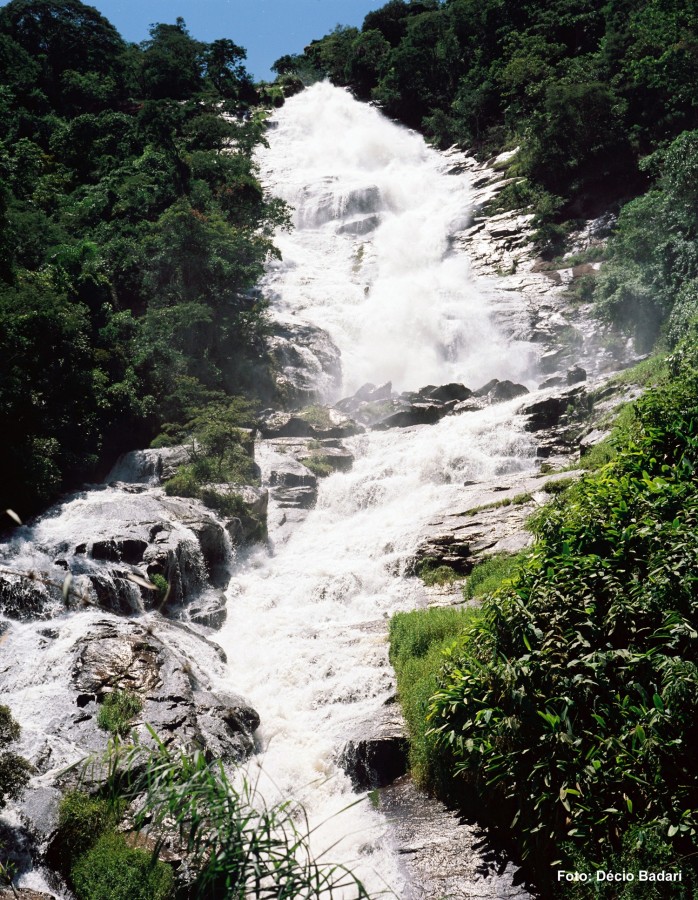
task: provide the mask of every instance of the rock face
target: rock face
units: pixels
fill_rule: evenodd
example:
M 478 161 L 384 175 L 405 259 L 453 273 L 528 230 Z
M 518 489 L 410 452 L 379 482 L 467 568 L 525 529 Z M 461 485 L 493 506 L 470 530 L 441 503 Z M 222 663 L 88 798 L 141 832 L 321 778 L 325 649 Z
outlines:
M 495 554 L 516 552 L 531 544 L 534 537 L 525 528 L 526 520 L 537 506 L 550 499 L 543 487 L 547 482 L 576 477 L 579 473 L 566 472 L 554 475 L 536 475 L 517 473 L 495 482 L 479 484 L 465 487 L 458 505 L 427 524 L 416 552 L 408 567 L 416 573 L 425 559 L 435 560 L 435 564 L 448 566 L 461 575 L 467 576 L 476 564 Z
M 295 321 L 275 321 L 274 332 L 267 340 L 267 348 L 277 370 L 275 378 L 280 397 L 286 405 L 301 405 L 320 400 L 336 391 L 341 381 L 341 355 L 339 350 L 326 332 L 315 326 Z
M 473 273 L 488 280 L 491 288 L 490 297 L 495 320 L 514 340 L 532 343 L 537 349 L 537 362 L 541 371 L 566 383 L 566 370 L 575 365 L 585 370 L 593 377 L 612 372 L 629 363 L 634 355 L 632 349 L 608 338 L 595 316 L 585 288 L 596 276 L 602 263 L 591 262 L 578 265 L 562 261 L 554 264 L 535 257 L 531 243 L 533 213 L 528 210 L 508 210 L 497 206 L 498 193 L 511 181 L 500 168 L 454 152 L 454 162 L 459 171 L 471 171 L 474 181 L 474 214 L 469 226 L 454 237 L 454 248 L 468 253 Z M 602 247 L 614 224 L 614 216 L 606 215 L 588 222 L 571 237 L 570 255 Z
M 64 605 L 60 586 L 69 571 L 73 579 L 68 604 L 78 601 L 97 605 L 119 615 L 132 615 L 158 608 L 170 616 L 186 616 L 186 606 L 213 588 L 221 589 L 227 582 L 231 554 L 237 546 L 265 537 L 267 491 L 246 486 L 214 486 L 222 492 L 231 491 L 241 497 L 241 513 L 225 522 L 198 500 L 167 496 L 160 490 L 143 485 L 125 490 L 118 485 L 77 495 L 52 510 L 45 521 L 27 533 L 35 546 L 29 559 L 22 556 L 23 538 L 5 548 L 6 565 L 21 574 L 0 574 L 0 610 L 14 618 L 50 617 Z M 144 580 L 160 577 L 168 583 L 167 593 L 145 589 L 132 578 Z
M 17 809 L 22 828 L 14 836 L 15 847 L 19 839 L 31 841 L 31 858 L 40 859 L 56 830 L 61 792 L 79 785 L 84 790 L 102 781 L 105 772 L 102 757 L 110 735 L 97 724 L 100 708 L 108 694 L 118 689 L 136 695 L 143 706 L 129 723 L 142 745 L 153 741 L 146 723 L 153 728 L 166 746 L 200 748 L 208 758 L 238 762 L 254 751 L 258 714 L 244 699 L 230 691 L 221 691 L 213 685 L 225 675 L 223 650 L 182 623 L 165 619 L 156 614 L 138 620 L 119 618 L 88 610 L 55 619 L 48 628 L 41 623 L 13 624 L 6 633 L 3 649 L 4 674 L 3 697 L 24 724 L 16 750 L 30 761 L 37 772 Z
M 209 757 L 240 761 L 254 748 L 253 733 L 259 724 L 258 714 L 237 695 L 214 693 L 200 688 L 191 660 L 182 659 L 153 629 L 134 621 L 103 620 L 95 623 L 78 643 L 74 653 L 72 679 L 77 695 L 76 702 L 83 711 L 80 731 L 96 728 L 95 719 L 99 703 L 114 690 L 129 691 L 141 699 L 143 707 L 133 725 L 143 741 L 148 741 L 148 733 L 141 723 L 148 723 L 166 745 L 199 746 Z M 97 734 L 85 744 L 81 738 L 80 745 L 85 747 L 104 736 Z

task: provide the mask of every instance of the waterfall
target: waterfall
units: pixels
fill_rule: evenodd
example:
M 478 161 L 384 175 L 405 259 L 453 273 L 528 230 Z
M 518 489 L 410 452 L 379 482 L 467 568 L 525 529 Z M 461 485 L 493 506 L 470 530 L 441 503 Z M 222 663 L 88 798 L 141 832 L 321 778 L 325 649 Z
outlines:
M 403 577 L 404 563 L 429 517 L 457 502 L 463 484 L 533 467 L 533 444 L 515 420 L 516 400 L 443 420 L 436 425 L 369 433 L 346 441 L 356 458 L 353 470 L 323 479 L 316 506 L 283 545 L 254 554 L 232 580 L 228 593 L 228 620 L 218 638 L 229 656 L 230 682 L 250 699 L 262 718 L 261 788 L 269 799 L 296 797 L 304 803 L 313 825 L 328 820 L 314 835 L 315 851 L 333 847 L 327 858 L 352 865 L 374 892 L 389 886 L 399 897 L 403 888 L 397 862 L 386 836 L 386 821 L 366 802 L 340 813 L 352 800 L 351 785 L 335 760 L 351 727 L 374 716 L 395 690 L 386 652 L 387 618 L 396 611 L 414 608 L 423 599 L 420 581 Z M 468 259 L 452 250 L 452 235 L 469 220 L 470 178 L 446 172 L 452 164 L 417 135 L 389 122 L 376 111 L 328 84 L 318 84 L 288 101 L 274 117 L 269 144 L 258 160 L 267 186 L 293 206 L 295 229 L 277 236 L 284 259 L 271 267 L 265 285 L 277 321 L 293 319 L 324 328 L 342 352 L 343 395 L 365 383 L 391 381 L 399 390 L 459 381 L 475 389 L 492 377 L 526 379 L 528 362 L 526 349 L 512 344 L 493 325 L 487 289 L 469 277 Z
M 398 390 L 456 381 L 477 387 L 492 378 L 522 377 L 528 358 L 528 347 L 508 343 L 492 324 L 485 293 L 469 276 L 468 257 L 451 251 L 451 237 L 469 222 L 471 190 L 470 177 L 445 174 L 454 162 L 428 147 L 420 136 L 392 123 L 375 110 L 352 99 L 348 93 L 323 82 L 292 98 L 275 118 L 269 148 L 260 158 L 262 173 L 270 189 L 294 207 L 294 230 L 276 235 L 284 260 L 274 265 L 264 285 L 277 318 L 300 316 L 327 331 L 343 353 L 344 394 L 353 393 L 362 383 L 391 381 Z

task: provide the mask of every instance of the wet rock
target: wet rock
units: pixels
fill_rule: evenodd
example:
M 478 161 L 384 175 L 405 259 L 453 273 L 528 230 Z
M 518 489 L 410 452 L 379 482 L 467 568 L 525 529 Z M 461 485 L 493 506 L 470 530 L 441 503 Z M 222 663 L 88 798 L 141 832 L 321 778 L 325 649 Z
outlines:
M 390 837 L 402 862 L 407 880 L 403 896 L 412 900 L 442 900 L 447 897 L 459 900 L 526 900 L 531 896 L 522 885 L 515 866 L 502 851 L 494 847 L 482 827 L 463 821 L 462 814 L 448 809 L 439 801 L 418 790 L 409 777 L 404 776 L 378 793 L 379 807 L 391 824 Z
M 440 386 L 424 388 L 420 389 L 419 395 L 428 399 L 438 401 L 444 403 L 451 401 L 463 401 L 468 399 L 472 396 L 473 392 L 462 384 L 458 383 L 451 383 Z
M 241 760 L 254 748 L 253 733 L 260 723 L 257 713 L 238 695 L 214 693 L 199 686 L 207 682 L 201 667 L 212 652 L 201 642 L 200 659 L 186 658 L 160 632 L 136 622 L 105 620 L 94 624 L 76 646 L 72 672 L 73 685 L 80 695 L 91 694 L 101 700 L 114 690 L 128 691 L 140 697 L 143 707 L 132 725 L 146 743 L 150 737 L 144 723 L 149 724 L 167 746 L 199 746 L 211 758 Z M 92 737 L 85 746 L 100 742 L 94 717 L 74 724 L 79 732 L 92 730 Z M 196 643 L 196 636 L 190 631 L 187 640 Z M 80 741 L 86 738 L 80 732 Z
M 587 376 L 586 370 L 579 365 L 575 365 L 567 370 L 567 377 L 566 375 L 567 384 L 572 385 L 586 380 Z
M 0 891 L 0 900 L 56 900 L 55 895 L 24 888 L 16 888 L 13 890 L 9 888 L 2 888 Z
M 274 325 L 274 334 L 267 339 L 267 348 L 278 372 L 275 379 L 280 396 L 289 405 L 311 403 L 337 390 L 341 382 L 341 355 L 338 348 L 325 331 L 313 325 L 291 321 L 276 321 Z
M 390 710 L 385 710 L 368 725 L 363 728 L 347 742 L 339 757 L 339 763 L 351 779 L 355 790 L 366 790 L 387 786 L 407 771 L 409 743 L 407 737 L 405 725 L 400 714 Z
M 610 436 L 611 432 L 608 430 L 593 429 L 580 439 L 579 443 L 580 455 L 583 456 L 587 454 L 592 448 L 603 441 Z
M 440 404 L 426 403 L 414 403 L 409 406 L 384 418 L 371 427 L 375 430 L 384 430 L 396 427 L 401 428 L 410 427 L 416 425 L 433 424 L 439 421 L 452 407 Z
M 559 369 L 561 363 L 564 358 L 570 351 L 566 348 L 557 348 L 543 353 L 539 361 L 539 365 L 542 372 L 547 373 L 551 373 Z
M 539 389 L 543 389 L 542 390 L 554 387 L 562 386 L 567 384 L 567 380 L 561 376 L 551 376 L 538 385 Z
M 479 398 L 487 396 L 496 386 L 499 382 L 497 378 L 491 380 L 484 385 L 473 392 L 473 396 Z
M 498 381 L 488 393 L 490 400 L 494 403 L 507 401 L 523 395 L 529 393 L 528 389 L 523 385 L 506 380 L 502 381 Z
M 560 396 L 552 396 L 535 402 L 523 408 L 521 413 L 529 418 L 525 426 L 526 430 L 535 432 L 556 426 L 569 405 L 569 400 L 565 394 Z
M 32 573 L 14 574 L 2 572 L 0 576 L 0 611 L 6 616 L 13 619 L 24 620 L 48 618 L 60 609 L 62 604 L 62 596 L 60 584 L 44 583 L 32 577 L 28 577 Z
M 148 541 L 133 537 L 116 538 L 93 541 L 91 548 L 91 556 L 95 559 L 136 564 L 142 561 L 144 552 L 148 545 Z
M 277 411 L 270 411 L 263 417 L 260 427 L 261 435 L 266 438 L 293 437 L 298 438 L 302 437 L 313 438 L 320 440 L 330 438 L 342 438 L 352 436 L 363 432 L 364 428 L 338 410 L 331 408 L 323 408 L 323 414 L 318 425 L 302 414 L 293 414 Z
M 188 607 L 188 620 L 202 626 L 213 629 L 219 629 L 223 625 L 227 618 L 227 600 L 224 594 L 207 593 Z
M 381 221 L 380 216 L 376 215 L 370 215 L 362 217 L 357 217 L 337 227 L 337 234 L 349 234 L 359 236 L 367 234 L 374 230 L 379 226 Z

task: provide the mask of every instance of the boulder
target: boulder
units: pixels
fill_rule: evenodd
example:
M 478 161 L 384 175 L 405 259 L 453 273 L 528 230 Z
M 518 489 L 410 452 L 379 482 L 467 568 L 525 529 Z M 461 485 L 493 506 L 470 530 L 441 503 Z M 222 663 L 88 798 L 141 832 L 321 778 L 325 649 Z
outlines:
M 428 399 L 444 403 L 451 401 L 464 401 L 471 397 L 473 392 L 462 384 L 458 383 L 449 383 L 437 387 L 431 386 L 420 389 L 419 395 Z
M 104 620 L 94 623 L 76 645 L 73 658 L 72 681 L 83 711 L 75 737 L 84 740 L 82 732 L 93 732 L 85 745 L 86 749 L 103 741 L 95 723 L 99 704 L 110 693 L 116 690 L 128 691 L 141 698 L 142 709 L 134 719 L 133 726 L 143 742 L 151 740 L 146 723 L 152 727 L 166 746 L 199 746 L 209 757 L 240 761 L 254 749 L 253 731 L 259 726 L 259 716 L 239 695 L 215 693 L 203 687 L 209 680 L 201 667 L 212 652 L 200 641 L 199 658 L 185 658 L 178 646 L 176 631 L 167 633 L 163 622 L 155 628 L 132 621 Z M 190 631 L 185 641 L 196 643 L 196 636 Z
M 586 370 L 579 365 L 575 365 L 567 370 L 567 377 L 566 375 L 567 384 L 572 385 L 586 380 L 587 376 Z
M 358 729 L 356 734 L 347 741 L 338 759 L 340 765 L 349 776 L 355 790 L 360 791 L 384 787 L 407 772 L 409 743 L 404 722 L 399 712 L 392 705 L 383 709 L 372 722 Z
M 565 412 L 570 402 L 566 395 L 552 396 L 535 402 L 523 408 L 521 413 L 529 418 L 525 426 L 526 430 L 533 432 L 551 428 L 558 425 L 561 417 Z
M 279 411 L 269 411 L 263 415 L 260 427 L 261 434 L 265 438 L 292 437 L 297 438 L 314 438 L 320 440 L 330 438 L 343 438 L 363 433 L 364 428 L 338 410 L 330 407 L 322 409 L 316 419 L 308 413 L 291 414 Z
M 508 380 L 498 381 L 491 390 L 488 395 L 492 403 L 503 402 L 510 400 L 523 395 L 529 393 L 528 389 L 524 385 L 512 382 Z
M 267 349 L 277 371 L 275 379 L 279 394 L 285 403 L 291 405 L 313 402 L 337 390 L 341 381 L 341 355 L 339 349 L 324 330 L 312 325 L 289 320 L 284 322 L 276 321 L 273 325 L 274 332 L 267 340 Z
M 416 425 L 433 424 L 439 421 L 453 407 L 444 405 L 431 403 L 414 403 L 407 407 L 391 414 L 372 426 L 373 430 L 385 430 L 395 427 L 403 428 Z

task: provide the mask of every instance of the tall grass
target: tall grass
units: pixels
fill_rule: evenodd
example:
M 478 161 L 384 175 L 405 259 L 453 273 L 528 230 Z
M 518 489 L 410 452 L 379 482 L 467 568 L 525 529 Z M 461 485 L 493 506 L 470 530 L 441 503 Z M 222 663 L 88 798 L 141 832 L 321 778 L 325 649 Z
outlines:
M 268 807 L 248 779 L 232 782 L 221 762 L 209 764 L 201 751 L 169 750 L 156 739 L 155 747 L 113 745 L 109 761 L 111 794 L 121 802 L 134 803 L 139 810 L 135 818 L 135 829 L 146 831 L 156 844 L 156 851 L 168 840 L 174 840 L 184 850 L 192 884 L 187 896 L 199 900 L 241 900 L 248 897 L 257 900 L 318 900 L 322 897 L 339 896 L 343 889 L 354 900 L 368 900 L 369 896 L 361 881 L 344 866 L 314 860 L 309 843 L 312 831 L 302 806 L 290 800 Z

